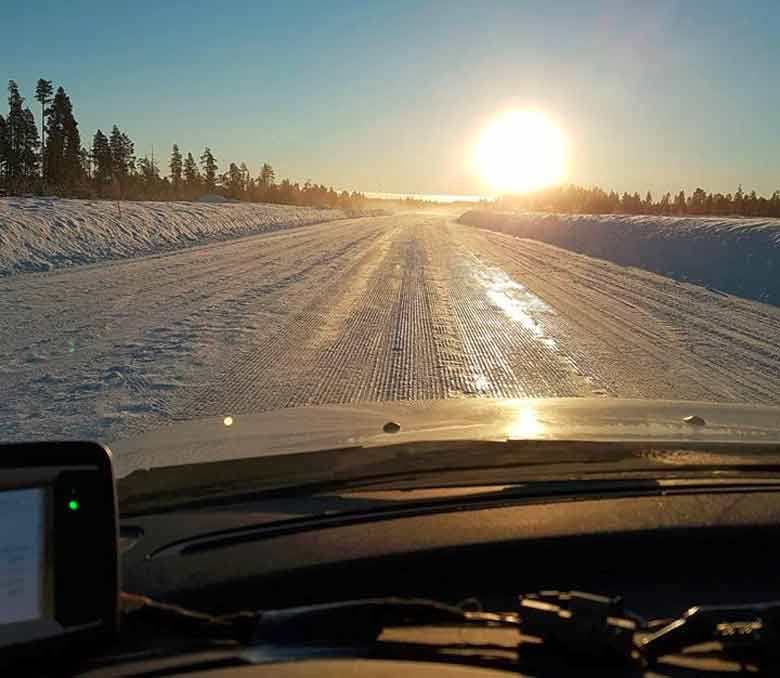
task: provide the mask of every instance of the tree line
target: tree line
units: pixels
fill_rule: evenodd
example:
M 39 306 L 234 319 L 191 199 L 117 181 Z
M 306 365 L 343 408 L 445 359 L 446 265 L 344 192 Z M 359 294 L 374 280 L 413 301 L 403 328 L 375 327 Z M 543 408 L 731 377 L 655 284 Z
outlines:
M 167 176 L 161 174 L 159 160 L 152 155 L 137 156 L 132 139 L 114 123 L 109 133 L 98 128 L 88 146 L 84 147 L 70 98 L 61 86 L 55 90 L 51 81 L 39 78 L 35 90 L 35 98 L 40 105 L 40 132 L 33 112 L 26 104 L 15 81 L 8 81 L 8 116 L 0 116 L 0 194 L 42 194 L 68 197 L 143 200 L 190 200 L 206 194 L 216 194 L 236 200 L 330 207 L 353 208 L 365 202 L 365 195 L 357 192 L 338 191 L 308 181 L 302 184 L 285 179 L 277 182 L 273 167 L 266 161 L 254 178 L 244 162 L 230 162 L 225 172 L 220 172 L 219 164 L 210 147 L 206 146 L 197 158 L 190 152 L 183 154 L 177 144 L 173 144 L 167 162 Z
M 649 190 L 643 198 L 637 193 L 605 191 L 599 187 L 586 188 L 574 185 L 567 185 L 548 188 L 527 194 L 503 196 L 495 202 L 500 209 L 518 209 L 575 213 L 605 214 L 616 213 L 661 215 L 739 216 L 750 217 L 780 217 L 780 190 L 776 190 L 770 197 L 759 196 L 755 191 L 745 192 L 740 184 L 735 193 L 711 193 L 699 188 L 687 195 L 683 189 L 673 195 L 667 192 L 655 199 Z

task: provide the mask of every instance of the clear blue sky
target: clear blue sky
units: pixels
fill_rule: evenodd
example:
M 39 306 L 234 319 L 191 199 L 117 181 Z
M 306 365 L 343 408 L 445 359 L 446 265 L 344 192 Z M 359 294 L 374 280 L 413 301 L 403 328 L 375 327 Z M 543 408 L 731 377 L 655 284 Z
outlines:
M 0 22 L 0 79 L 16 79 L 35 112 L 34 83 L 42 76 L 64 86 L 72 99 L 85 144 L 97 129 L 117 124 L 135 140 L 137 153 L 168 154 L 172 142 L 196 155 L 209 144 L 220 162 L 244 160 L 253 171 L 268 159 L 282 176 L 371 191 L 478 193 L 485 190 L 466 159 L 477 134 L 491 117 L 511 107 L 543 110 L 562 126 L 569 141 L 569 181 L 624 190 L 661 191 L 702 186 L 709 190 L 733 191 L 738 182 L 768 194 L 780 185 L 780 2 L 671 1 L 635 2 L 542 1 L 340 2 L 211 2 L 168 0 L 125 2 L 7 2 Z

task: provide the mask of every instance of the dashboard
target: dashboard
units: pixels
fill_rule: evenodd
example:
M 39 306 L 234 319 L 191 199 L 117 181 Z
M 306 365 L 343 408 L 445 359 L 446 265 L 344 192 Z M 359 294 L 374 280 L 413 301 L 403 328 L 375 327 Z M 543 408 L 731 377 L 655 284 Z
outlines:
M 520 595 L 543 591 L 585 591 L 617 599 L 645 619 L 674 619 L 693 604 L 743 605 L 776 599 L 780 584 L 776 550 L 780 535 L 780 482 L 770 474 L 649 481 L 583 483 L 552 495 L 524 494 L 507 488 L 429 489 L 428 494 L 397 490 L 263 498 L 118 519 L 110 453 L 99 445 L 62 443 L 57 446 L 14 446 L 5 449 L 0 498 L 0 659 L 27 674 L 46 673 L 89 676 L 197 675 L 210 676 L 396 675 L 404 669 L 420 676 L 501 676 L 495 669 L 442 662 L 419 662 L 415 655 L 378 657 L 371 653 L 203 636 L 201 622 L 238 614 L 364 599 L 429 599 L 460 609 L 465 600 L 487 613 L 518 612 Z M 415 630 L 414 648 L 443 630 L 432 627 Z M 507 655 L 517 655 L 516 629 L 504 642 Z M 138 614 L 128 601 L 157 614 Z M 491 640 L 491 651 L 499 651 L 502 643 Z M 527 675 L 543 675 L 531 667 Z
M 650 619 L 677 617 L 693 604 L 745 604 L 775 599 L 780 588 L 780 573 L 776 567 L 777 544 L 780 537 L 780 486 L 769 481 L 672 487 L 635 493 L 598 493 L 584 496 L 458 504 L 405 513 L 400 507 L 374 515 L 298 517 L 274 500 L 129 519 L 122 527 L 135 538 L 122 558 L 122 588 L 214 614 L 315 604 L 354 598 L 393 596 L 430 598 L 455 604 L 466 599 L 478 599 L 485 610 L 517 610 L 518 594 L 549 589 L 586 591 L 623 598 L 631 609 Z M 237 650 L 182 646 L 178 655 L 167 654 L 180 639 L 151 626 L 119 639 L 112 652 L 131 657 L 141 648 L 159 655 L 141 662 L 90 668 L 84 676 L 154 675 L 154 671 L 209 676 L 391 676 L 408 670 L 419 676 L 505 676 L 482 667 L 424 663 L 366 656 L 340 657 L 269 647 Z M 546 673 L 537 666 L 523 666 L 522 675 L 642 675 L 633 671 L 575 668 Z M 655 668 L 647 676 L 681 675 Z M 246 517 L 257 516 L 258 522 L 247 524 Z
M 576 589 L 623 596 L 648 617 L 676 614 L 693 603 L 728 602 L 774 598 L 780 588 L 780 573 L 773 563 L 780 534 L 780 487 L 748 485 L 744 487 L 672 488 L 642 496 L 604 496 L 506 502 L 497 506 L 453 506 L 415 515 L 354 517 L 333 521 L 284 519 L 247 528 L 245 517 L 255 514 L 267 515 L 271 508 L 258 504 L 137 518 L 126 525 L 144 534 L 122 558 L 123 589 L 219 613 L 249 608 L 270 608 L 350 598 L 387 595 L 425 596 L 453 601 L 474 596 L 512 604 L 517 593 L 546 589 Z M 750 562 L 751 576 L 745 577 L 745 563 Z

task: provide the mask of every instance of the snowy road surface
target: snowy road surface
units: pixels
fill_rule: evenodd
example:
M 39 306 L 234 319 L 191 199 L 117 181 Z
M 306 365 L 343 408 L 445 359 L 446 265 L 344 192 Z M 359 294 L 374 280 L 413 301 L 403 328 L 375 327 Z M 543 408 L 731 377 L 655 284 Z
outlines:
M 87 436 L 114 439 L 183 419 L 305 405 L 379 400 L 472 397 L 610 396 L 780 403 L 780 308 L 723 295 L 635 269 L 625 268 L 547 245 L 454 223 L 453 215 L 412 213 L 393 216 L 346 220 L 207 245 L 169 254 L 0 278 L 0 439 Z

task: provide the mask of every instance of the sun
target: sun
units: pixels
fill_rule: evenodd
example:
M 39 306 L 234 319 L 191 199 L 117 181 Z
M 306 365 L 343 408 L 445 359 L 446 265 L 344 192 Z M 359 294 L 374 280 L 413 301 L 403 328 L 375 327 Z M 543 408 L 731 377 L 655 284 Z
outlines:
M 537 190 L 561 182 L 564 176 L 565 164 L 565 142 L 561 130 L 541 113 L 530 111 L 511 111 L 491 122 L 482 134 L 476 147 L 474 160 L 485 184 L 498 193 L 519 193 Z

